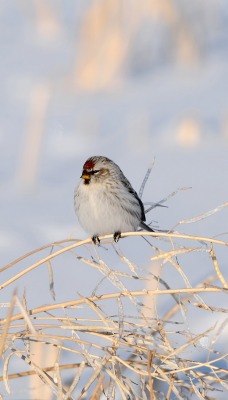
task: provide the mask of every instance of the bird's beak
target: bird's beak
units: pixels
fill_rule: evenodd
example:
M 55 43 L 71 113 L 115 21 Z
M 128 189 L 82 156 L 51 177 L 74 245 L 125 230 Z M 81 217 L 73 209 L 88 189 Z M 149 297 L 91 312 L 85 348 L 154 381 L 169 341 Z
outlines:
M 86 180 L 90 180 L 90 175 L 85 173 L 84 175 L 84 172 L 81 176 L 81 178 L 85 179 Z
M 85 180 L 85 181 L 89 181 L 91 179 L 91 175 L 86 171 L 83 171 L 81 177 L 79 177 Z

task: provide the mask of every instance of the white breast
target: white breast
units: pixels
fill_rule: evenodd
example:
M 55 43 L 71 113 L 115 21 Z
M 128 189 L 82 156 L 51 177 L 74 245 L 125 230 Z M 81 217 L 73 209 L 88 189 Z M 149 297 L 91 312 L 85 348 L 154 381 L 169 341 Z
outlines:
M 119 232 L 135 231 L 137 228 L 140 222 L 138 215 L 132 212 L 132 205 L 129 201 L 129 213 L 127 208 L 122 206 L 121 199 L 116 198 L 103 184 L 95 183 L 97 184 L 85 184 L 82 180 L 75 191 L 75 210 L 80 223 L 84 230 L 88 232 L 92 236 L 97 236 Z

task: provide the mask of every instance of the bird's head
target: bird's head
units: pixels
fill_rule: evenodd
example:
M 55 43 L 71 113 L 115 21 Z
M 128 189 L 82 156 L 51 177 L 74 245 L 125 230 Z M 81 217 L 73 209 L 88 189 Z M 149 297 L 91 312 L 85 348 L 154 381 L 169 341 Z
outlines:
M 83 166 L 83 169 L 81 177 L 84 181 L 84 184 L 89 185 L 87 184 L 104 181 L 108 178 L 115 167 L 116 165 L 109 159 L 105 157 L 101 156 L 94 156 L 87 159 L 87 160 Z

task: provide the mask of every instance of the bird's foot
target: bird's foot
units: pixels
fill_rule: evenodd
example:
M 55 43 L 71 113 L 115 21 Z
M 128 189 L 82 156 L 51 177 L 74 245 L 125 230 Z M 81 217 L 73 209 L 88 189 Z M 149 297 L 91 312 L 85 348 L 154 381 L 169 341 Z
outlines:
M 92 238 L 92 242 L 96 245 L 100 245 L 100 240 L 98 236 L 93 236 Z
M 115 242 L 117 243 L 121 237 L 121 232 L 117 231 L 119 232 L 115 232 L 113 236 Z

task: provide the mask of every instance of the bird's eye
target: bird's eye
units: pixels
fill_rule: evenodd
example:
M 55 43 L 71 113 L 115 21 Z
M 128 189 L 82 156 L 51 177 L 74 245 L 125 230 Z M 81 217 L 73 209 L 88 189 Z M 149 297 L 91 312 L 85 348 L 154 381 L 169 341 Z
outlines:
M 91 174 L 96 174 L 100 172 L 100 170 L 95 170 L 91 171 Z

